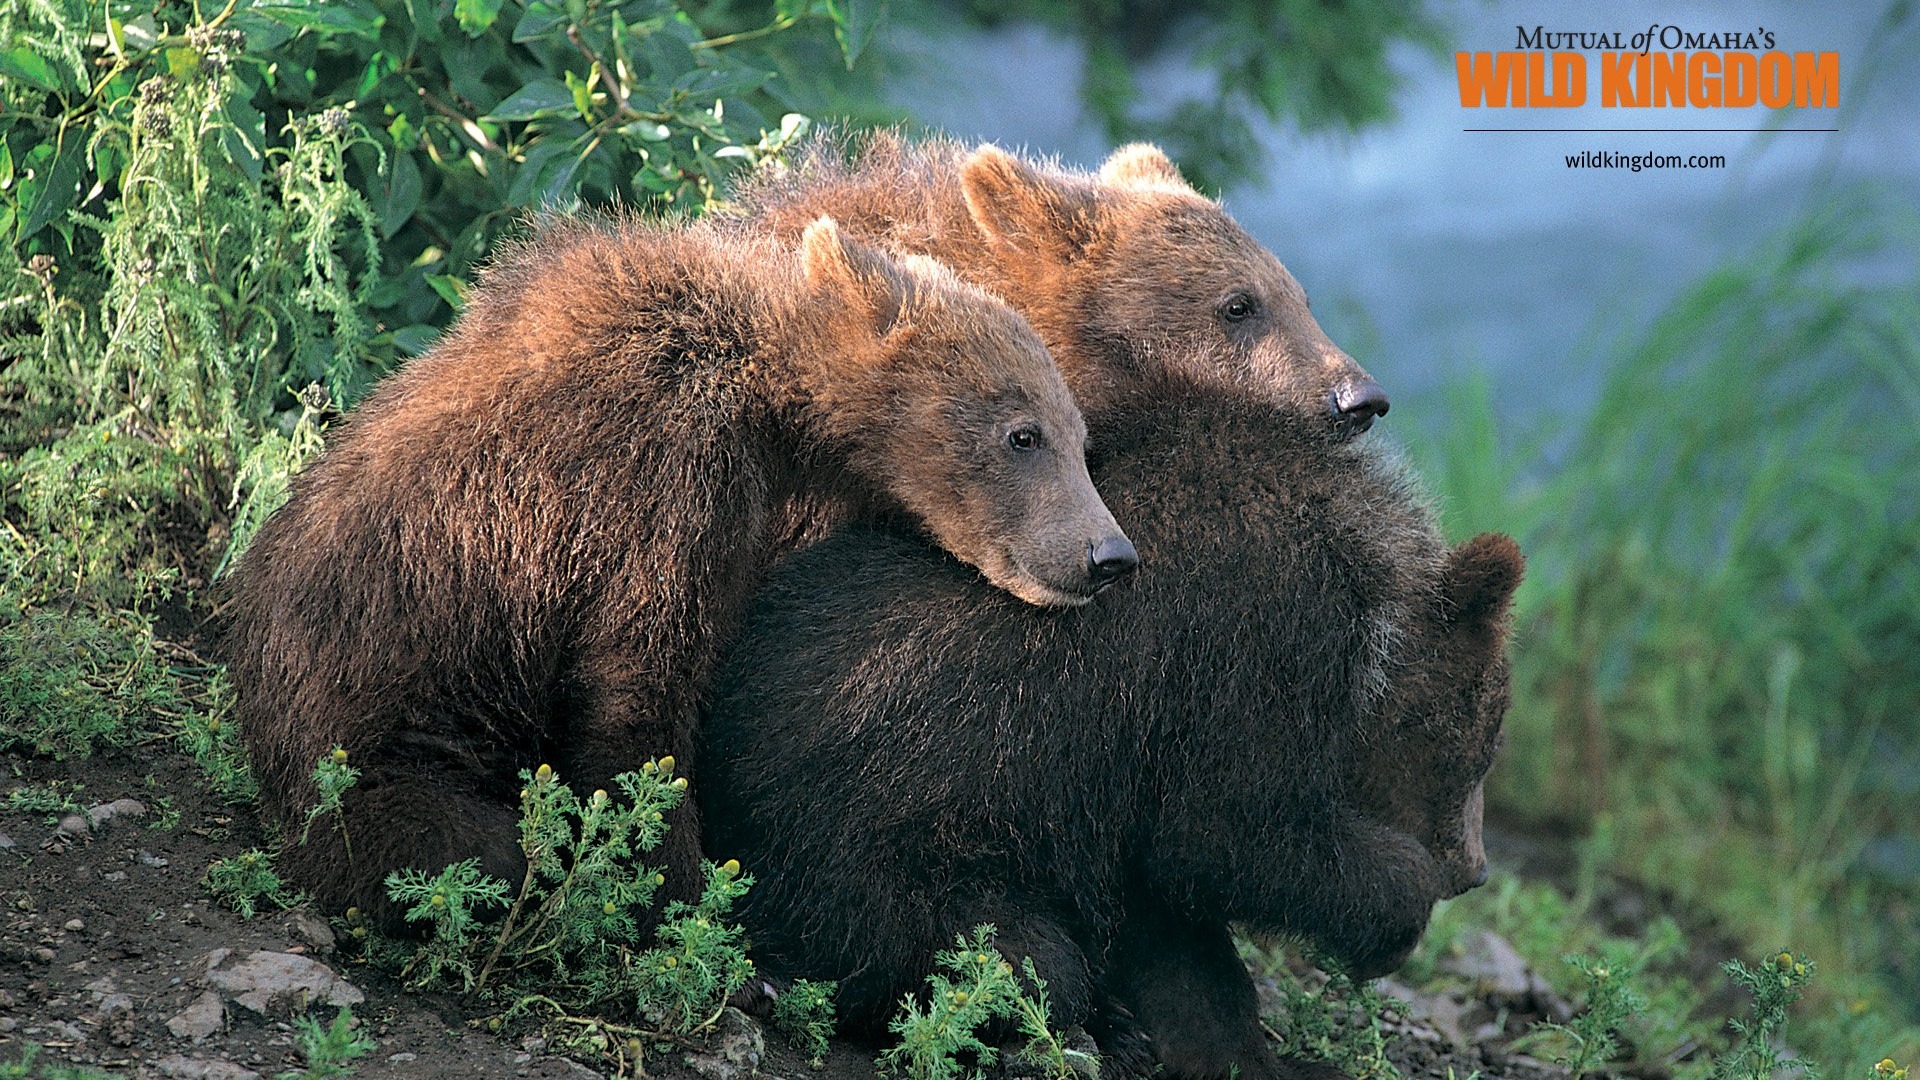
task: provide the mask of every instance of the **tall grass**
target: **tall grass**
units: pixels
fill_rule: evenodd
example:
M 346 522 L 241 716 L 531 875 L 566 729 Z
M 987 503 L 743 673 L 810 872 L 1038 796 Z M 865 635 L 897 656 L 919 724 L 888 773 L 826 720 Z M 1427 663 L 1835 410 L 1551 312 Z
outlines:
M 1911 797 L 1920 744 L 1920 272 L 1911 259 L 1920 230 L 1913 207 L 1858 194 L 1832 202 L 1695 283 L 1646 329 L 1619 335 L 1594 410 L 1569 430 L 1504 431 L 1485 382 L 1457 389 L 1447 428 L 1417 440 L 1414 451 L 1443 500 L 1451 531 L 1502 528 L 1521 537 L 1531 563 L 1521 598 L 1509 743 L 1490 792 L 1496 811 L 1531 823 L 1584 829 L 1609 822 L 1613 866 L 1695 905 L 1737 936 L 1765 948 L 1786 942 L 1827 962 L 1831 995 L 1860 995 L 1865 977 L 1908 1010 L 1920 996 L 1920 947 L 1913 924 L 1920 865 L 1880 865 L 1866 855 L 1891 839 L 1920 837 L 1920 816 Z

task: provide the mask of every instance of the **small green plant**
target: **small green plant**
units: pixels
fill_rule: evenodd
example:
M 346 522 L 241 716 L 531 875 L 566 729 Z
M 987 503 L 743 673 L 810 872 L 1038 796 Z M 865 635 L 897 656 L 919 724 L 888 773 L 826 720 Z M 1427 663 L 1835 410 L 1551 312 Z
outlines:
M 1276 957 L 1269 957 L 1263 966 L 1274 978 L 1282 1011 L 1266 1018 L 1269 1033 L 1276 1041 L 1279 1054 L 1330 1062 L 1356 1080 L 1400 1080 L 1401 1072 L 1386 1056 L 1385 1039 L 1378 1021 L 1397 1005 L 1364 983 L 1358 983 L 1325 958 L 1312 958 L 1325 977 L 1318 985 L 1296 974 Z
M 673 902 L 664 909 L 651 946 L 644 948 L 637 913 L 650 905 L 663 877 L 639 860 L 666 835 L 666 815 L 684 798 L 688 786 L 669 755 L 613 779 L 624 800 L 601 789 L 582 801 L 547 764 L 523 775 L 520 845 L 528 866 L 519 887 L 485 876 L 473 860 L 450 866 L 437 875 L 402 870 L 386 879 L 390 898 L 409 906 L 404 917 L 430 926 L 433 935 L 402 961 L 402 975 L 415 985 L 447 985 L 506 1007 L 489 1022 L 496 1029 L 525 1017 L 539 1020 L 557 1048 L 602 1055 L 624 1068 L 637 1063 L 646 1040 L 693 1041 L 713 1025 L 728 999 L 752 974 L 742 931 L 728 920 L 733 905 L 752 884 L 736 859 L 707 866 L 707 882 L 698 903 Z M 364 935 L 349 914 L 350 931 L 375 957 L 387 951 L 380 941 Z M 640 1023 L 618 1023 L 604 1014 L 635 1017 Z
M 1024 958 L 1022 972 L 1035 991 L 1028 995 L 1013 967 L 992 944 L 994 926 L 982 924 L 969 935 L 956 935 L 956 948 L 940 952 L 935 961 L 940 970 L 929 976 L 930 996 L 925 1008 L 911 995 L 903 998 L 901 1010 L 888 1028 L 902 1040 L 877 1060 L 882 1072 L 914 1080 L 955 1080 L 985 1076 L 997 1059 L 998 1050 L 981 1039 L 982 1028 L 994 1020 L 1012 1020 L 1029 1041 L 1021 1053 L 1022 1060 L 1056 1080 L 1089 1073 L 1097 1075 L 1097 1062 L 1084 1052 L 1066 1047 L 1060 1035 L 1051 1029 L 1044 984 L 1029 958 Z
M 349 1062 L 372 1051 L 378 1045 L 372 1038 L 354 1029 L 354 1020 L 350 1007 L 341 1007 L 330 1024 L 324 1026 L 309 1016 L 302 1015 L 295 1022 L 295 1039 L 308 1066 L 303 1070 L 282 1073 L 277 1080 L 330 1080 L 351 1075 L 353 1070 Z
M 1751 968 L 1736 958 L 1722 965 L 1732 982 L 1753 997 L 1747 1018 L 1733 1018 L 1728 1023 L 1735 1037 L 1734 1045 L 1714 1062 L 1712 1080 L 1772 1080 L 1783 1069 L 1799 1069 L 1808 1080 L 1819 1080 L 1817 1065 L 1798 1057 L 1781 1057 L 1779 1037 L 1788 1019 L 1788 1010 L 1815 974 L 1815 963 L 1782 950 Z
M 0 1062 L 0 1080 L 110 1080 L 109 1074 L 94 1069 L 55 1062 L 47 1062 L 35 1067 L 43 1047 L 37 1043 L 28 1041 L 22 1044 L 21 1056 L 15 1063 Z
M 273 869 L 270 857 L 259 849 L 251 849 L 238 855 L 218 861 L 209 867 L 203 883 L 216 900 L 228 906 L 245 918 L 252 918 L 264 902 L 283 909 L 301 901 L 301 896 L 289 888 Z
M 6 808 L 13 812 L 46 814 L 49 824 L 56 824 L 60 816 L 84 809 L 83 804 L 74 797 L 84 789 L 84 785 L 69 780 L 53 779 L 41 784 L 26 785 L 9 791 L 6 800 Z
M 1605 948 L 1599 956 L 1570 955 L 1562 959 L 1578 973 L 1584 984 L 1584 1006 L 1567 1023 L 1543 1022 L 1512 1045 L 1516 1051 L 1537 1042 L 1559 1042 L 1552 1059 L 1567 1068 L 1576 1080 L 1602 1068 L 1617 1056 L 1621 1047 L 1616 1035 L 1630 1019 L 1647 1009 L 1647 1001 L 1635 988 L 1634 981 L 1639 974 L 1640 958 L 1622 947 Z
M 348 764 L 348 752 L 337 744 L 318 760 L 312 774 L 312 779 L 319 794 L 317 803 L 308 809 L 299 842 L 306 844 L 313 822 L 324 814 L 333 813 L 348 857 L 352 855 L 351 841 L 342 812 L 341 798 L 360 778 L 359 770 Z
M 205 713 L 180 718 L 172 725 L 175 744 L 188 753 L 200 767 L 211 791 L 223 801 L 238 805 L 249 804 L 257 798 L 258 788 L 243 748 L 238 741 L 237 727 L 227 716 L 228 699 L 225 674 L 214 676 L 209 693 L 210 706 Z
M 784 1035 L 792 1048 L 809 1055 L 814 1063 L 819 1063 L 827 1052 L 829 1039 L 834 1031 L 834 995 L 837 989 L 835 981 L 819 982 L 801 979 L 793 982 L 776 1000 L 771 1017 L 773 1027 Z

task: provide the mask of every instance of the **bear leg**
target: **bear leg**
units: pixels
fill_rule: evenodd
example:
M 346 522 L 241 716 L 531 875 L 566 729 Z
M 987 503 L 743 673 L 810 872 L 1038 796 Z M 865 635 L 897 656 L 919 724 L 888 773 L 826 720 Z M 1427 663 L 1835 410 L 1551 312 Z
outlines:
M 1156 904 L 1150 914 L 1131 913 L 1115 940 L 1110 956 L 1109 988 L 1131 1013 L 1139 1035 L 1123 1032 L 1116 1056 L 1136 1054 L 1141 1036 L 1151 1047 L 1165 1080 L 1276 1080 L 1297 1075 L 1275 1056 L 1259 1022 L 1257 996 L 1224 922 L 1199 923 Z

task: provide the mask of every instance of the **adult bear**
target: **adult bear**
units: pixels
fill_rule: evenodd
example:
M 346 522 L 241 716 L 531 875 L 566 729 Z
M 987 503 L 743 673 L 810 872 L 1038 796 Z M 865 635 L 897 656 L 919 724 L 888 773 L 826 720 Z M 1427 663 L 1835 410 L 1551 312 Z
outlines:
M 1489 533 L 1449 551 L 1406 475 L 1377 450 L 1342 440 L 1323 423 L 1218 396 L 1197 396 L 1138 413 L 1100 443 L 1093 473 L 1149 568 L 1078 611 L 1041 613 L 994 594 L 948 557 L 909 538 L 851 531 L 794 556 L 771 577 L 722 669 L 702 736 L 707 851 L 740 859 L 757 878 L 742 915 L 764 968 L 777 976 L 840 980 L 840 1010 L 850 1030 L 878 1034 L 901 996 L 921 989 L 935 952 L 975 923 L 994 923 L 1004 952 L 1034 957 L 1061 1025 L 1083 1023 L 1120 1073 L 1207 1078 L 1283 1076 L 1257 1025 L 1255 995 L 1229 937 L 1228 923 L 1308 937 L 1363 977 L 1390 970 L 1415 944 L 1435 903 L 1483 880 L 1479 795 L 1507 703 L 1506 614 L 1524 564 L 1511 539 Z
M 564 747 L 563 774 L 589 791 L 652 756 L 674 754 L 689 765 L 698 704 L 717 656 L 767 566 L 817 518 L 906 515 L 995 583 L 1035 604 L 1078 604 L 1134 565 L 1134 551 L 1087 479 L 1083 420 L 1040 342 L 1016 313 L 927 259 L 895 259 L 844 239 L 829 219 L 814 223 L 797 244 L 631 220 L 556 221 L 485 271 L 457 325 L 430 351 L 375 389 L 261 529 L 235 574 L 227 644 L 238 720 L 260 779 L 263 810 L 288 833 L 282 871 L 330 908 L 358 905 L 390 928 L 399 918 L 381 883 L 393 869 L 435 870 L 475 855 L 491 875 L 519 880 L 517 773 Z M 341 825 L 300 839 L 316 760 L 337 744 L 364 774 L 344 798 Z M 668 896 L 698 894 L 698 825 L 685 803 L 667 840 Z
M 1009 303 L 1034 325 L 1100 440 L 1105 420 L 1160 401 L 1169 387 L 1219 387 L 1284 410 L 1329 420 L 1344 435 L 1358 434 L 1389 409 L 1387 395 L 1354 360 L 1329 340 L 1308 311 L 1306 294 L 1273 254 L 1252 238 L 1218 203 L 1197 193 L 1162 152 L 1146 143 L 1121 147 L 1093 174 L 1018 157 L 989 144 L 970 149 L 944 138 L 911 143 L 894 131 L 849 137 L 821 136 L 804 145 L 788 168 L 765 170 L 743 184 L 719 215 L 782 237 L 795 237 L 820 214 L 832 214 L 852 236 L 904 252 L 931 256 Z

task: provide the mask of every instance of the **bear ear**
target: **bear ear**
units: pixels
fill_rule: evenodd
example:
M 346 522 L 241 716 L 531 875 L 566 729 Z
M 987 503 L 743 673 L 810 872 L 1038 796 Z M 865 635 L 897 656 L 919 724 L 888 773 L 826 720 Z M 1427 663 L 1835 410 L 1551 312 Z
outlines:
M 1449 620 L 1457 625 L 1492 627 L 1506 618 L 1515 592 L 1524 574 L 1525 560 L 1516 542 L 1506 535 L 1484 532 L 1447 553 L 1443 589 Z
M 1047 176 L 1024 161 L 991 144 L 983 144 L 962 163 L 960 176 L 968 210 L 975 224 L 990 241 L 1004 242 L 1026 252 L 1049 256 L 1063 262 L 1072 258 L 1089 243 L 1095 206 L 1091 192 L 1082 190 L 1059 178 Z
M 901 318 L 906 285 L 897 266 L 877 249 L 846 239 L 832 217 L 823 216 L 809 224 L 802 235 L 801 256 L 807 285 L 831 296 L 840 304 L 862 315 L 875 336 L 885 336 Z
M 1132 143 L 1116 149 L 1102 165 L 1099 174 L 1101 181 L 1121 186 L 1174 191 L 1182 193 L 1197 194 L 1180 173 L 1176 165 L 1158 147 L 1148 143 Z

